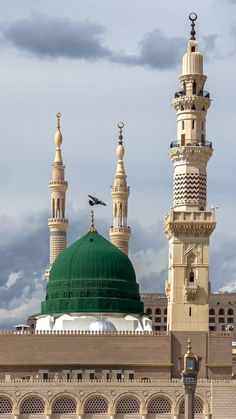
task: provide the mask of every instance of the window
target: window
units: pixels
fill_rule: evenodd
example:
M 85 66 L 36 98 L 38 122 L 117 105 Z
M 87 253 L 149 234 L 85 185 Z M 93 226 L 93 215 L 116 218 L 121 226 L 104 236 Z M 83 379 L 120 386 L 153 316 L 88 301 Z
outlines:
M 210 317 L 209 319 L 209 323 L 215 323 L 215 317 Z
M 156 331 L 160 331 L 161 329 L 161 327 L 159 326 L 155 326 L 154 329 Z
M 122 374 L 121 373 L 117 373 L 117 380 L 120 381 L 122 380 Z
M 193 81 L 192 93 L 195 94 L 196 94 L 196 86 L 197 88 L 196 84 L 196 80 Z
M 164 311 L 164 315 L 167 315 L 167 308 L 165 308 Z
M 138 400 L 134 397 L 128 395 L 123 397 L 118 401 L 116 409 L 116 413 L 131 414 L 139 413 L 140 409 L 140 404 Z
M 209 311 L 209 315 L 215 315 L 215 310 L 212 308 L 210 308 Z
M 147 308 L 146 311 L 147 316 L 148 315 L 152 315 L 152 309 L 151 308 Z
M 219 323 L 224 323 L 225 321 L 224 317 L 220 317 L 219 319 Z
M 182 130 L 184 130 L 184 121 L 182 121 Z
M 233 309 L 229 308 L 231 309 L 228 309 L 227 314 L 230 315 L 234 315 L 234 313 Z
M 224 331 L 225 331 L 225 325 L 222 325 L 221 330 Z
M 189 315 L 191 318 L 192 311 L 190 306 L 189 309 Z
M 156 323 L 160 323 L 161 321 L 161 317 L 155 317 L 155 321 Z
M 83 377 L 83 374 L 81 373 L 77 373 L 77 381 L 81 381 Z
M 22 402 L 20 408 L 20 413 L 23 414 L 43 413 L 44 413 L 44 403 L 42 399 L 40 397 L 36 396 L 32 396 L 25 398 Z
M 94 380 L 95 378 L 95 374 L 93 373 L 89 373 L 89 380 Z
M 189 282 L 194 282 L 194 272 L 191 271 L 189 275 Z
M 234 318 L 232 317 L 228 317 L 227 320 L 228 323 L 234 323 Z
M 167 321 L 167 317 L 164 317 L 164 323 L 168 322 Z
M 225 313 L 224 309 L 222 308 L 220 308 L 219 311 L 219 315 L 224 315 Z
M 195 127 L 195 122 L 196 121 L 192 120 L 192 129 L 196 128 Z
M 12 413 L 13 405 L 10 399 L 4 396 L 0 396 L 0 414 L 11 413 Z
M 191 48 L 191 52 L 195 52 L 195 46 L 192 46 Z
M 216 326 L 209 326 L 209 330 L 211 331 L 215 331 L 216 330 Z
M 158 308 L 155 310 L 155 314 L 160 315 L 161 315 L 161 310 L 162 309 Z
M 99 396 L 94 396 L 92 397 L 86 401 L 85 406 L 85 414 L 103 413 L 107 413 L 108 411 L 108 404 L 106 400 L 103 397 Z
M 43 380 L 48 380 L 48 373 L 46 372 L 44 373 L 43 374 L 43 378 L 42 376 Z
M 76 413 L 76 403 L 73 398 L 72 398 L 69 396 L 62 396 L 56 400 L 53 406 L 53 413 L 56 414 L 65 414 Z
M 129 373 L 129 380 L 134 380 L 134 373 Z
M 156 414 L 161 413 L 159 414 L 171 413 L 171 405 L 170 401 L 166 397 L 160 396 L 154 398 L 149 402 L 148 407 L 148 414 Z

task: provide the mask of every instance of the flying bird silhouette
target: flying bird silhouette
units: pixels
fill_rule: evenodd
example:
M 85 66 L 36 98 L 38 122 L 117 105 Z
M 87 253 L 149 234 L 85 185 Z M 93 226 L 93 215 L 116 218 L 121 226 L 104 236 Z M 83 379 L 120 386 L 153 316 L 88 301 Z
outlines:
M 92 206 L 97 205 L 101 205 L 106 206 L 106 203 L 105 203 L 97 198 L 90 195 L 87 196 L 92 199 L 89 200 L 89 204 Z

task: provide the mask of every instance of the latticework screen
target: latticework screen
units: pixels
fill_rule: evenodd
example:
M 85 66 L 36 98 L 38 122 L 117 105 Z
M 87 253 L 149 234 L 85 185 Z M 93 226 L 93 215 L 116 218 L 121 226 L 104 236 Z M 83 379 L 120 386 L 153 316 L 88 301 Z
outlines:
M 154 398 L 149 402 L 148 407 L 148 413 L 171 413 L 171 405 L 170 401 L 166 397 L 160 396 Z
M 132 396 L 124 396 L 119 400 L 117 404 L 116 411 L 118 413 L 127 413 L 125 414 L 139 413 L 140 409 L 140 405 L 138 400 Z
M 91 414 L 96 413 L 107 413 L 108 411 L 108 404 L 106 400 L 103 397 L 99 396 L 93 396 L 86 401 L 85 406 L 85 413 Z
M 39 413 L 44 413 L 44 403 L 42 399 L 40 397 L 36 396 L 31 396 L 29 397 L 28 397 L 22 401 L 20 411 L 22 414 Z
M 202 401 L 197 398 L 195 398 L 194 401 L 194 413 L 203 413 L 203 406 Z M 180 404 L 179 411 L 179 413 L 184 414 L 185 412 L 185 401 L 183 398 Z
M 10 399 L 4 396 L 0 396 L 0 414 L 7 413 L 12 413 L 13 405 Z
M 56 400 L 53 406 L 53 413 L 58 414 L 72 413 L 76 413 L 76 404 L 75 400 L 71 397 L 67 396 L 62 396 Z

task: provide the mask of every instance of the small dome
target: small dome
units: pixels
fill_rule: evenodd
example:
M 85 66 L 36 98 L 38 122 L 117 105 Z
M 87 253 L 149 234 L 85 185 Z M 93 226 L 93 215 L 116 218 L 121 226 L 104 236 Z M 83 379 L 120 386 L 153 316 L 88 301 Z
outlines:
M 51 269 L 47 290 L 46 300 L 42 304 L 42 315 L 52 314 L 95 313 L 113 313 L 136 314 L 143 314 L 144 310 L 143 303 L 140 301 L 139 290 L 133 266 L 127 255 L 112 244 L 98 233 L 90 231 L 58 255 Z
M 98 319 L 90 323 L 89 327 L 89 331 L 107 332 L 113 332 L 117 331 L 117 330 L 114 324 L 110 321 L 103 319 Z

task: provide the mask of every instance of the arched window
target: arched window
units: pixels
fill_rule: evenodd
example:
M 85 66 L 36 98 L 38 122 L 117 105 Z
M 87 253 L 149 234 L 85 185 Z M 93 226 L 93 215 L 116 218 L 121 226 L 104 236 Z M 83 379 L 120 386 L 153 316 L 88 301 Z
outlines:
M 55 218 L 55 201 L 53 198 L 52 203 L 52 217 Z
M 191 108 L 191 110 L 196 110 L 196 108 L 194 104 L 193 104 Z M 193 120 L 192 122 L 194 122 Z M 194 126 L 193 127 L 194 129 Z
M 12 401 L 8 398 L 4 396 L 0 396 L 0 414 L 11 413 L 12 413 L 13 407 Z
M 203 404 L 201 400 L 197 398 L 194 398 L 194 413 L 198 414 L 199 413 L 203 413 Z M 179 412 L 180 414 L 184 414 L 185 412 L 185 401 L 186 400 L 182 399 L 179 406 Z
M 215 309 L 211 308 L 209 310 L 209 315 L 215 315 Z
M 86 401 L 85 405 L 84 412 L 88 414 L 101 413 L 107 413 L 108 411 L 108 403 L 105 398 L 104 398 L 100 396 L 93 396 Z
M 60 216 L 60 202 L 58 197 L 57 199 L 57 203 L 56 214 L 56 218 L 59 218 Z
M 118 402 L 116 408 L 116 413 L 131 414 L 139 413 L 140 409 L 140 404 L 138 400 L 135 397 L 127 395 L 127 396 L 122 397 Z
M 154 398 L 149 402 L 148 407 L 148 413 L 152 414 L 165 413 L 171 413 L 171 404 L 168 398 L 167 398 L 163 396 L 159 396 Z
M 234 315 L 234 312 L 232 308 L 229 308 L 228 311 L 228 315 Z
M 76 403 L 74 399 L 72 397 L 68 396 L 62 396 L 58 398 L 57 398 L 53 406 L 53 413 L 58 414 L 76 413 Z
M 196 84 L 196 80 L 194 79 L 193 83 L 192 92 L 194 94 L 196 94 L 196 86 L 197 88 Z
M 147 316 L 148 315 L 152 315 L 152 309 L 151 308 L 147 308 L 146 311 Z
M 20 408 L 20 413 L 25 414 L 29 414 L 44 413 L 44 403 L 42 399 L 40 397 L 36 396 L 29 396 L 22 401 Z
M 160 315 L 161 315 L 161 309 L 160 308 L 156 308 L 155 313 L 155 314 Z
M 189 274 L 189 282 L 194 282 L 194 272 L 191 271 Z
M 223 316 L 225 313 L 224 309 L 222 308 L 220 308 L 219 311 L 219 315 Z
M 167 308 L 165 308 L 164 311 L 164 315 L 167 315 Z

